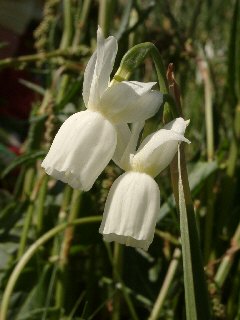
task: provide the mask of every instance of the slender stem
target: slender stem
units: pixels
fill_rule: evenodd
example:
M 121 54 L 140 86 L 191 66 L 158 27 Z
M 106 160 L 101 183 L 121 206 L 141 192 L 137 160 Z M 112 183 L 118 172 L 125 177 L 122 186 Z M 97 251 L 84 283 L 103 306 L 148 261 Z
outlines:
M 228 158 L 226 171 L 226 175 L 224 179 L 222 194 L 223 195 L 221 199 L 219 217 L 220 221 L 219 222 L 219 229 L 221 230 L 225 223 L 228 216 L 228 213 L 232 206 L 233 200 L 236 190 L 235 171 L 236 173 L 237 162 L 239 157 L 240 143 L 240 104 L 238 104 L 235 109 L 234 121 L 233 132 L 233 136 L 231 142 Z
M 121 278 L 122 265 L 123 251 L 123 247 L 121 244 L 115 243 L 114 244 L 113 264 L 113 277 L 114 283 L 118 283 L 117 282 L 120 276 Z M 119 291 L 118 290 L 114 296 L 113 305 L 113 307 L 112 320 L 117 320 L 121 319 L 121 295 Z
M 74 233 L 74 226 L 70 226 L 65 230 L 61 248 L 59 264 L 59 268 L 60 276 L 57 282 L 56 289 L 56 307 L 60 307 L 65 304 L 64 303 L 65 297 L 65 284 L 67 283 L 68 267 L 68 261 L 69 251 L 73 237 Z M 79 211 L 81 203 L 81 198 L 82 192 L 79 190 L 74 190 L 72 198 L 70 213 L 68 218 L 68 222 L 69 224 L 76 219 L 79 213 Z
M 60 47 L 60 49 L 65 49 L 70 47 L 71 45 L 73 34 L 73 18 L 71 10 L 72 1 L 70 0 L 65 0 L 63 1 L 64 19 L 64 26 Z M 63 98 L 65 94 L 69 81 L 70 80 L 69 75 L 63 74 L 60 80 L 58 91 L 56 99 L 56 103 L 59 104 Z
M 27 241 L 28 235 L 29 230 L 31 225 L 34 208 L 35 203 L 34 202 L 41 187 L 43 180 L 43 175 L 40 175 L 37 180 L 36 182 L 33 190 L 30 197 L 30 203 L 28 207 L 24 221 L 23 231 L 22 231 L 21 235 L 20 242 L 17 255 L 17 259 L 20 259 L 23 254 L 24 253 Z
M 115 272 L 114 276 L 116 276 L 116 278 L 115 280 L 119 282 L 114 284 L 116 285 L 116 287 L 121 290 L 124 299 L 128 307 L 131 317 L 132 320 L 139 320 L 138 316 L 136 312 L 133 304 L 129 295 L 129 290 L 124 283 L 116 268 L 115 267 Z M 108 251 L 109 258 L 113 266 L 114 260 L 114 259 L 112 255 L 110 247 L 108 243 L 106 243 L 107 253 Z M 118 252 L 116 251 L 115 251 L 116 253 Z M 114 266 L 113 267 L 114 269 Z
M 214 136 L 213 115 L 212 94 L 212 86 L 210 78 L 210 76 L 208 68 L 207 63 L 204 59 L 199 62 L 199 67 L 202 77 L 204 85 L 205 105 L 205 118 L 207 145 L 207 155 L 208 161 L 209 161 L 213 160 L 214 156 Z
M 173 244 L 177 246 L 178 245 L 180 245 L 180 241 L 171 234 L 167 232 L 161 231 L 157 229 L 155 229 L 155 235 L 156 235 L 165 240 L 168 241 Z
M 110 28 L 112 19 L 111 20 L 111 16 L 114 6 L 115 0 L 102 0 L 100 1 L 99 2 L 99 13 L 98 22 L 102 29 L 105 37 L 109 35 Z
M 218 268 L 217 272 L 215 276 L 215 282 L 219 285 L 217 286 L 222 287 L 228 275 L 230 270 L 233 263 L 234 254 L 235 254 L 238 249 L 239 251 L 240 245 L 240 224 L 239 224 L 236 230 L 231 242 L 232 246 L 227 250 L 226 254 L 222 260 Z
M 71 43 L 73 32 L 72 14 L 71 9 L 72 1 L 70 0 L 63 0 L 63 6 L 64 20 L 63 18 L 64 26 L 63 33 L 60 46 L 60 49 L 64 49 L 68 47 Z
M 90 8 L 92 1 L 93 0 L 84 0 L 82 5 L 80 17 L 78 21 L 77 22 L 76 30 L 74 36 L 73 42 L 73 46 L 74 48 L 77 47 L 80 42 L 81 36 L 85 28 L 86 24 L 89 14 Z
M 71 225 L 79 225 L 91 223 L 96 223 L 101 221 L 102 216 L 91 216 L 93 217 L 88 217 L 77 219 L 69 223 L 64 223 L 57 226 L 50 230 L 33 243 L 24 254 L 14 269 L 10 277 L 5 290 L 3 296 L 0 313 L 0 320 L 7 320 L 7 312 L 10 300 L 11 295 L 13 291 L 17 281 L 22 271 L 26 265 L 39 248 L 49 240 L 65 229 Z
M 17 260 L 19 260 L 22 256 L 25 250 L 26 245 L 28 236 L 28 232 L 31 225 L 33 213 L 34 206 L 32 202 L 28 207 L 24 220 L 23 230 L 22 231 L 20 239 L 19 248 L 18 246 Z
M 236 107 L 235 111 L 234 120 L 234 127 L 233 138 L 231 143 L 228 161 L 227 168 L 227 174 L 229 177 L 233 177 L 235 172 L 236 164 L 238 157 L 239 146 L 240 134 L 240 102 Z
M 212 86 L 207 61 L 203 60 L 199 60 L 199 67 L 202 77 L 204 85 L 205 103 L 205 122 L 206 128 L 207 150 L 207 159 L 210 163 L 214 158 L 214 132 L 213 117 Z M 212 177 L 207 184 L 207 189 L 209 190 L 208 194 L 207 207 L 207 212 L 205 220 L 204 243 L 204 262 L 207 263 L 210 253 L 212 246 L 212 238 L 214 215 L 214 206 L 216 197 L 216 193 L 214 196 L 212 190 L 215 182 Z
M 23 64 L 28 63 L 39 61 L 44 61 L 55 58 L 60 57 L 64 57 L 68 58 L 72 56 L 73 55 L 81 55 L 85 56 L 85 55 L 89 54 L 89 50 L 87 47 L 83 46 L 79 46 L 74 48 L 74 50 L 69 48 L 59 49 L 49 52 L 43 52 L 35 54 L 17 57 L 9 58 L 4 59 L 0 60 L 0 69 L 3 68 L 10 67 L 8 66 L 16 67 Z
M 161 93 L 163 93 L 164 101 L 164 122 L 168 122 L 173 118 L 177 117 L 179 113 L 174 102 L 173 98 L 168 94 L 169 92 L 168 84 L 165 72 L 165 70 L 160 53 L 153 43 L 147 42 L 146 43 L 142 43 L 133 47 L 126 53 L 122 59 L 120 66 L 111 82 L 111 86 L 116 82 L 120 82 L 129 78 L 131 74 L 145 59 L 148 55 L 154 60 L 155 67 L 157 74 L 159 86 Z
M 22 195 L 23 199 L 27 196 L 29 197 L 31 193 L 35 176 L 35 168 L 31 167 L 27 168 L 24 176 L 23 193 Z
M 73 189 L 68 185 L 66 185 L 63 191 L 62 201 L 58 216 L 58 224 L 62 224 L 62 223 L 66 222 L 66 218 L 68 213 Z M 55 237 L 51 256 L 58 256 L 59 254 L 60 249 L 59 246 L 59 239 Z
M 49 176 L 48 175 L 44 175 L 42 185 L 39 191 L 39 196 L 37 201 L 36 212 L 36 225 L 37 233 L 39 236 L 42 232 L 43 224 L 44 211 L 45 201 L 47 193 L 47 189 L 49 178 Z
M 156 301 L 154 305 L 148 320 L 156 320 L 158 319 L 162 309 L 163 305 L 168 293 L 173 280 L 177 270 L 179 264 L 179 260 L 181 256 L 181 250 L 177 247 L 174 251 L 171 263 L 170 264 L 165 278 Z

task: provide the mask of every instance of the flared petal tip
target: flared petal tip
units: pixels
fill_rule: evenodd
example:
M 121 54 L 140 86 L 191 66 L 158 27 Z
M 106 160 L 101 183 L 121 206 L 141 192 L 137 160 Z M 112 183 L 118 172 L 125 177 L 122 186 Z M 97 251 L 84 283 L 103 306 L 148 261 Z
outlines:
M 110 242 L 114 241 L 118 243 L 133 247 L 142 249 L 145 251 L 147 251 L 152 241 L 153 240 L 139 240 L 132 237 L 128 236 L 119 235 L 114 233 L 109 233 L 111 234 L 104 234 L 103 236 L 103 240 L 107 242 Z
M 74 189 L 78 189 L 84 191 L 89 191 L 91 188 L 91 186 L 84 186 L 81 182 L 79 178 L 70 171 L 60 171 L 48 166 L 44 166 L 44 164 L 41 164 L 41 166 L 45 171 L 47 174 L 56 179 L 68 184 L 69 185 Z

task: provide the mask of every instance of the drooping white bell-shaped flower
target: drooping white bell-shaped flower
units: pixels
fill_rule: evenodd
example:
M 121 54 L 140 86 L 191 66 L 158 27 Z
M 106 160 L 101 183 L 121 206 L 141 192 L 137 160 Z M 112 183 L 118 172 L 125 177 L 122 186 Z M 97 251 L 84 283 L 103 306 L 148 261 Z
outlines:
M 83 93 L 83 99 L 87 110 L 80 112 L 74 114 L 66 120 L 60 128 L 54 139 L 50 149 L 46 157 L 42 163 L 42 166 L 48 174 L 62 181 L 67 183 L 74 188 L 78 188 L 87 191 L 91 188 L 94 182 L 111 159 L 115 151 L 117 142 L 117 127 L 121 124 L 136 121 L 144 120 L 154 115 L 159 108 L 162 102 L 162 94 L 151 89 L 155 83 L 144 83 L 133 81 L 125 81 L 109 86 L 110 73 L 112 71 L 117 51 L 117 42 L 115 38 L 111 36 L 104 40 L 100 27 L 97 32 L 97 48 L 88 63 L 84 74 Z
M 178 145 L 181 141 L 190 142 L 183 136 L 188 122 L 181 118 L 178 118 L 168 124 L 162 129 L 148 136 L 141 144 L 137 152 L 135 150 L 140 132 L 143 127 L 143 123 L 133 124 L 132 133 L 127 125 L 118 126 L 118 144 L 113 159 L 119 166 L 127 172 L 120 176 L 113 184 L 110 190 L 106 203 L 103 215 L 103 219 L 99 230 L 103 235 L 104 240 L 109 241 L 114 241 L 131 246 L 147 250 L 152 241 L 154 236 L 154 232 L 160 207 L 160 192 L 157 184 L 153 178 L 157 175 L 169 165 L 177 151 Z
M 109 193 L 105 206 L 105 212 L 101 226 L 100 232 L 104 234 L 104 240 L 109 241 L 117 241 L 119 243 L 142 248 L 146 250 L 152 241 L 156 222 L 156 217 L 160 208 L 160 195 L 158 185 L 152 177 L 144 173 L 130 171 L 121 175 L 114 183 Z

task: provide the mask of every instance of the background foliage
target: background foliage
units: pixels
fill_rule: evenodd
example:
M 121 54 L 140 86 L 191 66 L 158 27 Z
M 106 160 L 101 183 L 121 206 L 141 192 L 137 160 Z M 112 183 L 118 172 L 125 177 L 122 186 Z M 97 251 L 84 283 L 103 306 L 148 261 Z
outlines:
M 239 195 L 240 183 L 239 145 L 240 133 L 240 0 L 222 1 L 213 0 L 163 1 L 135 1 L 47 0 L 44 4 L 42 20 L 32 32 L 34 52 L 29 55 L 0 60 L 1 72 L 10 72 L 14 69 L 27 70 L 31 80 L 21 79 L 21 84 L 34 92 L 29 120 L 20 120 L 10 115 L 3 114 L 0 119 L 0 163 L 1 177 L 0 202 L 0 294 L 3 294 L 14 268 L 32 244 L 38 245 L 37 240 L 45 234 L 47 242 L 40 243 L 29 262 L 23 264 L 14 282 L 13 292 L 10 296 L 7 319 L 17 320 L 30 319 L 185 319 L 184 288 L 179 233 L 179 220 L 172 194 L 168 171 L 163 172 L 157 179 L 161 190 L 161 208 L 154 241 L 147 253 L 127 247 L 104 243 L 98 232 L 99 223 L 108 191 L 113 181 L 121 172 L 113 163 L 109 164 L 89 193 L 82 193 L 48 177 L 40 167 L 41 160 L 45 155 L 58 128 L 69 115 L 84 108 L 81 94 L 84 68 L 96 45 L 96 32 L 98 24 L 102 27 L 106 36 L 112 34 L 118 38 L 119 50 L 115 66 L 116 70 L 125 52 L 134 45 L 146 41 L 153 42 L 159 50 L 167 70 L 168 63 L 174 62 L 176 79 L 181 89 L 184 117 L 191 120 L 186 136 L 193 142 L 187 148 L 188 171 L 208 285 L 213 319 L 240 319 L 240 263 L 239 259 L 240 229 L 239 221 L 240 207 Z M 132 74 L 132 79 L 142 81 L 155 81 L 156 77 L 151 59 L 147 58 L 142 66 Z M 144 135 L 161 126 L 161 111 L 155 117 L 148 121 Z M 18 140 L 18 155 L 12 151 L 13 137 Z M 61 224 L 75 220 L 76 225 L 63 228 L 60 233 Z M 59 232 L 48 234 L 49 230 L 60 227 Z

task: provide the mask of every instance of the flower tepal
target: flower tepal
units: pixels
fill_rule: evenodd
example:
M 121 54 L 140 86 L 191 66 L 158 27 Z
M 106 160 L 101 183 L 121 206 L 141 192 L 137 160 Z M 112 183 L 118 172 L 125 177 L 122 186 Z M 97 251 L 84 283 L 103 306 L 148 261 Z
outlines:
M 110 190 L 105 206 L 102 223 L 100 227 L 100 231 L 103 235 L 104 240 L 109 241 L 114 241 L 131 246 L 140 248 L 147 250 L 152 241 L 154 236 L 154 232 L 160 207 L 160 192 L 157 184 L 153 178 L 157 175 L 169 165 L 177 151 L 178 143 L 182 141 L 189 142 L 184 136 L 185 129 L 187 124 L 182 118 L 178 118 L 167 125 L 164 128 L 149 136 L 142 142 L 137 152 L 135 150 L 138 135 L 142 128 L 143 124 L 135 125 L 132 130 L 132 134 L 129 130 L 121 128 L 121 134 L 117 137 L 122 137 L 121 144 L 117 148 L 114 159 L 127 172 L 120 176 L 113 184 Z M 123 153 L 120 159 L 119 147 Z
M 160 195 L 158 186 L 152 177 L 144 173 L 129 171 L 120 176 L 114 183 L 110 191 L 106 202 L 103 220 L 99 231 L 104 234 L 104 241 L 116 241 L 120 243 L 135 247 L 139 247 L 145 250 L 147 250 L 153 239 L 156 221 L 156 217 L 160 208 Z
M 158 92 L 151 89 L 154 83 L 143 83 L 132 81 L 125 81 L 109 87 L 110 74 L 113 68 L 114 63 L 117 51 L 117 42 L 115 38 L 111 36 L 105 40 L 99 27 L 97 34 L 97 48 L 88 63 L 84 74 L 83 93 L 83 98 L 87 110 L 76 113 L 67 119 L 60 128 L 54 139 L 50 149 L 46 157 L 42 163 L 42 166 L 48 174 L 68 184 L 73 187 L 87 191 L 90 189 L 97 178 L 113 156 L 116 148 L 117 138 L 117 127 L 119 124 L 136 121 L 136 119 L 144 120 L 150 117 L 156 113 L 162 101 L 162 95 Z

